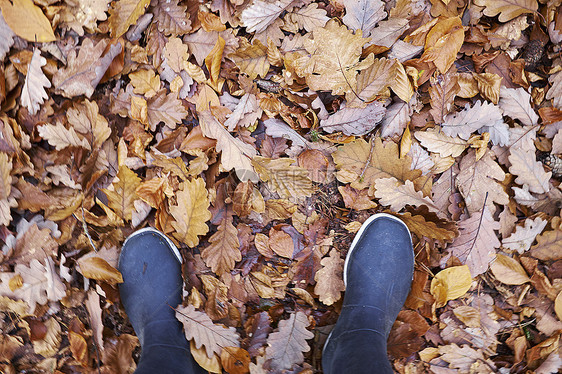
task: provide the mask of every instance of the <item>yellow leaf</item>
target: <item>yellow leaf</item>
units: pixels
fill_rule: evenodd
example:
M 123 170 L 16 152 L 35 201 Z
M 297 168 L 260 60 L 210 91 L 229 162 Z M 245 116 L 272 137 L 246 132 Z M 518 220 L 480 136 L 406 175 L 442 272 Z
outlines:
M 536 0 L 474 0 L 476 5 L 485 7 L 484 14 L 487 16 L 493 17 L 500 13 L 499 20 L 501 22 L 506 22 L 522 14 L 529 13 L 535 13 L 538 8 L 538 4 Z
M 117 181 L 114 181 L 112 185 L 113 189 L 103 189 L 103 191 L 106 195 L 108 199 L 108 205 L 119 217 L 125 220 L 131 220 L 134 209 L 133 203 L 137 198 L 136 189 L 140 184 L 141 180 L 135 173 L 125 166 L 123 165 L 119 167 L 119 171 L 117 175 Z
M 269 70 L 270 64 L 267 57 L 267 47 L 262 44 L 259 40 L 255 39 L 254 38 L 253 45 L 241 38 L 241 45 L 239 49 L 237 49 L 235 53 L 229 55 L 229 58 L 233 60 L 240 69 L 241 72 L 247 74 L 251 79 L 255 79 L 257 76 L 264 77 Z
M 505 284 L 512 285 L 520 285 L 530 281 L 530 279 L 527 275 L 525 271 L 518 261 L 510 257 L 501 254 L 497 254 L 495 261 L 490 264 L 490 269 L 496 278 L 501 282 Z
M 448 268 L 441 271 L 434 277 L 431 283 L 430 290 L 431 293 L 435 298 L 436 307 L 441 307 L 445 305 L 447 301 L 456 299 L 464 295 L 471 288 L 472 279 L 468 265 L 462 265 Z
M 347 107 L 365 107 L 367 103 L 375 100 L 377 96 L 390 96 L 388 89 L 389 86 L 394 84 L 397 72 L 397 65 L 396 61 L 384 58 L 380 59 L 375 59 L 374 63 L 366 69 L 360 72 L 357 76 L 357 85 L 354 92 L 350 91 L 346 93 Z
M 295 62 L 298 75 L 304 77 L 312 90 L 329 90 L 335 95 L 340 95 L 352 90 L 357 86 L 356 78 L 358 71 L 368 68 L 375 61 L 372 53 L 364 60 L 359 62 L 363 46 L 370 40 L 363 37 L 361 29 L 354 32 L 343 25 L 339 25 L 336 20 L 330 20 L 325 27 L 318 28 L 313 32 L 314 40 L 307 39 L 304 43 L 305 48 L 311 55 L 302 57 Z
M 313 192 L 313 188 L 311 180 L 309 179 L 307 170 L 297 166 L 292 166 L 295 160 L 288 158 L 271 159 L 259 156 L 255 156 L 252 160 L 252 163 L 261 180 L 268 183 L 274 191 L 279 193 L 282 198 L 291 198 L 309 197 Z
M 190 247 L 194 247 L 198 245 L 199 241 L 198 235 L 205 235 L 209 230 L 206 222 L 211 218 L 211 214 L 208 209 L 209 205 L 205 183 L 202 178 L 197 178 L 192 181 L 184 181 L 180 190 L 176 193 L 177 205 L 170 206 L 170 213 L 176 221 L 171 223 L 175 230 L 174 237 Z
M 234 269 L 236 262 L 242 259 L 237 229 L 232 223 L 232 217 L 225 217 L 220 223 L 215 233 L 209 238 L 210 245 L 201 251 L 201 256 L 205 262 L 211 269 L 213 272 L 220 276 L 225 273 L 229 272 Z
M 215 45 L 209 54 L 205 59 L 205 64 L 210 74 L 211 81 L 214 85 L 218 82 L 221 64 L 222 57 L 225 46 L 225 41 L 219 34 L 217 41 Z
M 408 103 L 414 94 L 414 90 L 403 65 L 398 61 L 396 61 L 396 79 L 390 87 L 399 98 L 405 102 Z
M 144 14 L 146 9 L 150 3 L 150 0 L 121 0 L 114 2 L 114 8 L 110 9 L 109 23 L 112 38 L 118 38 L 127 32 L 128 28 L 132 25 L 136 23 L 139 17 Z
M 130 113 L 131 118 L 140 122 L 145 125 L 148 125 L 148 108 L 146 99 L 142 97 L 135 96 L 131 96 L 131 100 Z
M 203 347 L 197 348 L 193 339 L 190 343 L 190 348 L 191 354 L 198 365 L 206 371 L 213 373 L 222 373 L 221 363 L 217 354 L 213 354 L 211 358 L 208 357 L 204 348 Z
M 123 279 L 121 273 L 107 262 L 103 258 L 94 256 L 89 258 L 83 259 L 78 260 L 79 269 L 81 274 L 85 277 L 91 279 L 103 281 L 113 285 L 119 283 L 123 283 Z
M 412 144 L 412 140 L 411 133 L 409 129 L 409 127 L 406 127 L 402 136 L 400 144 L 400 157 L 401 159 L 405 157 L 408 152 L 410 151 Z
M 40 8 L 35 5 L 31 0 L 1 0 L 0 5 L 3 17 L 10 28 L 16 35 L 31 42 L 51 42 L 57 40 L 49 21 Z
M 426 37 L 425 50 L 421 60 L 428 62 L 433 62 L 438 69 L 443 74 L 449 70 L 456 58 L 456 56 L 463 44 L 464 40 L 464 31 L 460 17 L 451 17 L 439 21 L 431 30 Z
M 79 133 L 84 135 L 91 143 L 92 149 L 99 149 L 111 134 L 111 130 L 106 119 L 99 113 L 99 109 L 97 103 L 94 101 L 91 102 L 86 99 L 82 103 L 76 104 L 75 103 L 74 108 L 69 108 L 66 114 L 69 124 Z
M 476 80 L 477 86 L 482 96 L 487 99 L 491 101 L 495 104 L 498 104 L 499 100 L 501 83 L 502 79 L 499 75 L 491 73 L 482 73 L 480 74 L 473 74 L 474 79 Z
M 137 94 L 143 94 L 147 99 L 153 96 L 159 91 L 161 82 L 159 76 L 157 76 L 153 70 L 148 70 L 142 69 L 135 72 L 129 74 L 129 77 L 134 88 L 133 92 Z

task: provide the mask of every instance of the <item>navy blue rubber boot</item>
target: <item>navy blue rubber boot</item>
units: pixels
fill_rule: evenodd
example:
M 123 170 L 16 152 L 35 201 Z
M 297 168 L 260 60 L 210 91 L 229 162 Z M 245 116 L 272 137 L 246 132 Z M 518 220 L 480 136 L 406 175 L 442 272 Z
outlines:
M 353 241 L 347 255 L 344 268 L 344 279 L 346 290 L 340 316 L 324 347 L 322 358 L 323 372 L 327 374 L 393 373 L 387 354 L 387 340 L 391 329 L 408 295 L 413 277 L 414 263 L 414 256 L 410 232 L 405 224 L 398 218 L 388 214 L 380 213 L 372 216 L 363 224 Z
M 176 373 L 195 374 L 206 372 L 196 364 L 191 355 L 188 343 L 183 332 L 181 323 L 176 319 L 174 309 L 182 300 L 183 281 L 181 271 L 182 258 L 177 248 L 163 233 L 151 228 L 145 228 L 130 235 L 125 242 L 120 255 L 118 267 L 123 276 L 124 281 L 119 287 L 121 301 L 138 338 L 142 349 L 136 374 Z

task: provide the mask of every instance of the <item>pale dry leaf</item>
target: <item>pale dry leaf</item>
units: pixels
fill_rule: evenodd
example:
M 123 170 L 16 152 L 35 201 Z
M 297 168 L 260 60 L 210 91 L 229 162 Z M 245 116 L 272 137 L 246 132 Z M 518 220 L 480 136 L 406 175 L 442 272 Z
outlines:
M 340 253 L 334 248 L 330 252 L 328 256 L 321 260 L 322 267 L 315 275 L 316 284 L 314 288 L 314 292 L 322 303 L 326 305 L 331 305 L 338 301 L 341 297 L 341 293 L 345 290 L 345 285 L 343 281 L 343 272 L 344 260 L 340 257 Z
M 431 85 L 429 89 L 430 97 L 430 102 L 431 108 L 430 112 L 436 124 L 441 124 L 444 122 L 447 115 L 453 109 L 454 99 L 457 94 L 460 90 L 460 87 L 458 83 L 458 76 L 450 74 L 448 74 L 438 76 L 435 78 L 431 76 L 430 81 Z
M 13 166 L 12 161 L 6 152 L 0 152 L 0 224 L 7 226 L 9 225 L 12 219 L 10 208 L 17 206 L 17 203 L 13 197 L 11 197 L 12 185 L 12 177 L 11 173 Z
M 488 206 L 485 206 L 483 210 L 472 214 L 469 218 L 459 223 L 459 235 L 447 249 L 450 255 L 457 257 L 462 263 L 467 265 L 473 278 L 487 271 L 489 263 L 495 258 L 495 248 L 499 248 L 501 244 L 496 235 L 495 231 L 499 230 L 500 226 L 499 222 L 495 221 Z M 442 263 L 446 262 L 448 256 L 442 259 Z
M 254 0 L 254 2 L 248 7 L 243 10 L 241 14 L 241 19 L 243 26 L 245 26 L 247 31 L 259 33 L 265 31 L 267 27 L 277 19 L 283 11 L 299 2 L 295 0 L 281 0 L 274 2 L 269 2 L 261 0 Z
M 470 137 L 472 133 L 484 126 L 492 127 L 499 126 L 502 124 L 507 128 L 503 121 L 502 112 L 499 107 L 491 103 L 484 102 L 483 104 L 479 99 L 471 108 L 468 103 L 461 112 L 447 115 L 442 125 L 443 131 L 446 134 L 453 137 L 458 136 L 466 141 Z
M 305 313 L 299 311 L 291 314 L 288 320 L 280 320 L 278 331 L 269 335 L 267 342 L 268 346 L 266 349 L 266 359 L 271 359 L 271 368 L 275 370 L 289 370 L 296 364 L 301 363 L 304 359 L 303 352 L 307 352 L 311 349 L 306 340 L 313 338 L 314 334 L 306 329 L 310 324 Z
M 474 150 L 470 150 L 462 159 L 460 163 L 460 172 L 456 177 L 456 185 L 464 199 L 470 213 L 481 211 L 485 201 L 488 206 L 491 206 L 493 202 L 504 205 L 509 203 L 509 198 L 502 185 L 499 183 L 505 179 L 505 173 L 501 167 L 492 159 L 492 153 L 488 150 L 481 159 L 476 160 L 476 154 Z
M 533 219 L 529 218 L 525 220 L 524 226 L 518 226 L 515 232 L 502 240 L 502 246 L 509 249 L 516 251 L 521 254 L 529 250 L 536 237 L 544 230 L 548 222 L 540 217 Z
M 217 140 L 216 151 L 222 153 L 221 158 L 221 163 L 225 171 L 235 169 L 240 180 L 245 181 L 250 180 L 254 182 L 258 181 L 257 176 L 254 171 L 251 160 L 257 153 L 254 147 L 249 144 L 245 143 L 239 138 L 234 138 L 214 116 L 209 111 L 199 112 L 200 125 L 204 136 L 210 138 Z
M 494 275 L 496 279 L 505 284 L 512 285 L 521 285 L 531 280 L 528 276 L 524 269 L 518 261 L 513 258 L 500 254 L 498 254 L 495 259 L 490 265 L 490 269 Z
M 129 27 L 137 22 L 138 18 L 143 15 L 151 0 L 122 0 L 114 3 L 114 7 L 109 11 L 110 15 L 108 21 L 110 28 L 112 38 L 117 38 L 126 33 Z
M 41 68 L 46 65 L 47 62 L 45 58 L 40 55 L 40 50 L 36 48 L 33 53 L 32 57 L 27 70 L 27 73 L 21 95 L 21 104 L 27 108 L 32 116 L 39 111 L 41 105 L 48 96 L 44 88 L 51 88 L 51 83 L 47 77 L 46 77 Z
M 220 275 L 231 271 L 235 267 L 235 263 L 242 259 L 237 229 L 232 223 L 232 217 L 227 216 L 221 220 L 216 232 L 209 238 L 210 245 L 204 248 L 201 252 L 201 256 L 205 262 L 215 274 Z
M 155 95 L 147 100 L 147 116 L 148 122 L 152 131 L 155 131 L 158 124 L 162 122 L 171 129 L 175 129 L 176 125 L 182 122 L 182 119 L 186 118 L 188 113 L 182 103 L 178 98 L 176 93 L 172 93 L 166 94 L 166 90 L 161 90 Z
M 345 3 L 346 14 L 342 18 L 343 23 L 351 29 L 354 30 L 362 30 L 365 37 L 369 36 L 370 32 L 376 26 L 378 22 L 382 20 L 386 17 L 386 13 L 384 9 L 384 3 L 380 0 L 347 0 Z
M 382 47 L 391 48 L 394 44 L 400 37 L 403 33 L 407 31 L 409 27 L 409 23 L 408 19 L 402 18 L 391 18 L 387 20 L 380 21 L 376 27 L 372 30 L 369 36 L 371 40 L 365 45 L 368 46 L 373 45 Z
M 416 131 L 414 134 L 415 138 L 420 141 L 421 145 L 431 152 L 439 153 L 443 157 L 451 156 L 456 157 L 460 156 L 468 146 L 468 143 L 456 136 L 452 137 L 447 135 L 438 128 L 431 128 L 424 131 Z
M 380 178 L 375 181 L 375 197 L 379 199 L 380 204 L 390 206 L 391 210 L 398 212 L 403 209 L 406 205 L 411 205 L 417 207 L 424 205 L 428 207 L 430 211 L 440 213 L 439 209 L 429 197 L 424 197 L 422 192 L 415 190 L 413 182 L 407 179 L 404 184 L 403 184 L 393 177 L 389 178 Z
M 476 350 L 467 345 L 460 347 L 454 343 L 449 345 L 443 345 L 438 347 L 441 359 L 449 364 L 449 368 L 456 370 L 461 373 L 467 373 L 471 372 L 483 374 L 491 374 L 496 372 L 496 367 L 493 362 L 485 357 L 482 350 Z
M 506 22 L 522 14 L 529 13 L 535 13 L 538 8 L 538 3 L 534 0 L 475 0 L 475 4 L 479 6 L 485 7 L 484 14 L 487 16 L 493 17 L 499 14 L 499 22 Z
M 354 91 L 346 93 L 347 107 L 365 107 L 368 103 L 374 101 L 379 96 L 389 96 L 388 87 L 392 85 L 395 80 L 398 73 L 398 66 L 396 62 L 385 58 L 375 60 L 372 65 L 358 74 L 357 79 L 357 85 Z
M 91 150 L 90 145 L 86 139 L 79 136 L 73 128 L 66 129 L 61 123 L 57 121 L 56 125 L 46 124 L 37 127 L 38 131 L 40 137 L 48 141 L 50 145 L 54 146 L 56 150 L 61 150 L 67 147 L 81 147 L 88 150 Z
M 6 55 L 14 43 L 14 39 L 13 38 L 15 35 L 6 22 L 0 10 L 0 33 L 3 37 L 0 40 L 0 59 L 3 61 Z
M 558 352 L 554 351 L 548 355 L 547 359 L 535 370 L 535 374 L 550 374 L 559 373 L 562 368 L 562 359 Z M 560 319 L 560 314 L 559 317 Z
M 523 186 L 528 186 L 529 191 L 537 193 L 545 193 L 550 190 L 550 186 L 549 182 L 553 172 L 546 172 L 542 163 L 536 160 L 534 149 L 525 149 L 521 147 L 515 147 L 511 146 L 508 158 L 511 164 L 509 171 L 518 177 L 515 180 L 516 183 Z
M 227 115 L 227 119 L 224 124 L 228 131 L 233 131 L 237 125 L 241 127 L 247 127 L 253 125 L 262 114 L 262 110 L 259 106 L 255 95 L 253 94 L 245 93 L 237 103 L 231 114 Z
M 94 101 L 91 102 L 86 99 L 81 103 L 75 104 L 74 108 L 69 108 L 66 114 L 69 124 L 79 133 L 83 135 L 88 139 L 92 149 L 99 149 L 112 133 L 107 120 L 99 113 L 99 109 L 97 103 Z
M 267 57 L 268 48 L 261 42 L 257 39 L 254 40 L 252 45 L 244 39 L 241 39 L 242 44 L 235 52 L 228 55 L 228 58 L 232 60 L 240 69 L 240 71 L 248 75 L 251 79 L 255 79 L 259 76 L 264 79 L 270 67 L 270 63 Z
M 108 18 L 106 13 L 109 7 L 110 0 L 78 0 L 80 1 L 66 3 L 68 7 L 64 7 L 61 15 L 62 21 L 79 35 L 83 37 L 85 30 L 89 32 L 95 32 L 98 21 L 104 21 Z
M 175 221 L 172 225 L 176 231 L 173 236 L 190 247 L 196 247 L 199 243 L 199 236 L 204 235 L 210 230 L 206 223 L 212 216 L 208 209 L 209 205 L 208 194 L 204 180 L 200 178 L 196 178 L 191 181 L 185 180 L 179 191 L 176 192 L 177 205 L 170 206 L 170 214 L 174 217 Z
M 220 354 L 224 347 L 239 347 L 239 336 L 234 327 L 226 327 L 220 324 L 214 324 L 206 313 L 197 311 L 191 304 L 186 307 L 179 305 L 176 310 L 176 318 L 183 324 L 185 333 L 187 340 L 194 340 L 196 348 L 200 348 L 204 346 L 208 357 L 211 358 L 215 354 Z
M 232 30 L 228 29 L 222 32 L 212 31 L 208 32 L 201 28 L 197 32 L 184 36 L 183 40 L 188 45 L 190 53 L 194 56 L 199 65 L 203 65 L 205 59 L 209 54 L 217 42 L 219 36 L 225 41 L 225 45 L 223 53 L 223 57 L 235 52 L 238 47 L 240 41 L 232 34 Z
M 552 99 L 552 102 L 555 107 L 562 110 L 562 70 L 556 73 L 551 75 L 548 80 L 551 86 L 547 92 L 545 98 L 548 100 Z
M 33 345 L 33 349 L 35 353 L 41 355 L 45 357 L 50 357 L 54 355 L 58 352 L 61 341 L 62 341 L 60 324 L 58 323 L 54 317 L 50 317 L 44 324 L 46 328 L 46 332 L 45 336 L 41 339 L 32 341 Z
M 319 27 L 322 27 L 331 19 L 326 16 L 326 10 L 319 8 L 317 3 L 312 3 L 307 6 L 287 14 L 288 19 L 297 25 L 298 29 L 304 29 L 309 32 L 315 31 L 314 30 Z
M 530 252 L 529 251 L 530 255 L 536 258 L 543 260 L 557 260 L 562 259 L 562 231 L 559 227 L 558 229 L 547 231 L 536 237 L 537 244 L 533 246 Z
M 399 100 L 388 107 L 381 123 L 381 137 L 385 138 L 395 136 L 393 135 L 401 134 L 406 127 L 410 120 L 411 115 L 413 111 L 410 105 L 403 101 Z
M 154 13 L 154 19 L 159 31 L 167 35 L 171 34 L 174 35 L 181 35 L 185 34 L 191 30 L 191 22 L 187 8 L 183 5 L 178 5 L 178 0 L 171 1 L 169 0 L 158 0 L 154 5 L 154 1 L 151 9 Z
M 89 316 L 90 326 L 92 330 L 93 336 L 94 344 L 96 344 L 97 348 L 103 351 L 104 347 L 103 340 L 103 333 L 102 312 L 100 304 L 100 300 L 99 296 L 95 290 L 92 289 L 88 291 L 88 295 L 86 300 L 84 303 L 88 312 Z
M 519 120 L 522 124 L 527 126 L 536 125 L 538 122 L 539 117 L 531 107 L 531 95 L 525 91 L 525 89 L 520 87 L 516 89 L 503 87 L 500 90 L 500 96 L 499 107 L 503 110 L 504 114 L 514 119 Z
M 414 170 L 416 169 L 422 171 L 422 175 L 425 175 L 431 171 L 435 164 L 435 163 L 428 152 L 420 146 L 420 144 L 416 142 L 411 147 L 407 154 L 412 160 L 411 169 Z
M 375 100 L 364 108 L 350 108 L 344 107 L 328 117 L 327 119 L 320 121 L 320 126 L 326 131 L 330 133 L 340 131 L 347 135 L 353 135 L 357 136 L 366 134 L 372 131 L 379 123 L 383 118 L 386 110 L 382 104 Z
M 57 38 L 54 33 L 50 22 L 43 12 L 41 8 L 35 5 L 32 0 L 16 0 L 14 1 L 4 1 L 0 2 L 0 6 L 4 20 L 9 26 L 12 31 L 18 36 L 30 42 L 40 42 L 42 43 L 55 41 Z

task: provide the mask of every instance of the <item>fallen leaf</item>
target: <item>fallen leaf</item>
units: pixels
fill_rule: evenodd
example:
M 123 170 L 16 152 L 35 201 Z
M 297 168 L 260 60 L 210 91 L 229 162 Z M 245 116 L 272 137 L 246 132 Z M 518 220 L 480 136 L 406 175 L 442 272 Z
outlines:
M 208 357 L 212 358 L 215 353 L 220 355 L 224 347 L 239 347 L 239 336 L 234 327 L 226 327 L 220 324 L 213 324 L 212 320 L 203 312 L 196 311 L 192 304 L 186 307 L 179 305 L 176 310 L 176 317 L 183 325 L 186 338 L 190 341 L 193 340 L 197 349 L 204 346 Z
M 90 145 L 86 139 L 79 137 L 72 127 L 68 129 L 63 126 L 61 122 L 57 122 L 56 125 L 47 124 L 38 126 L 38 132 L 40 137 L 46 140 L 59 151 L 67 147 L 81 147 L 89 150 L 91 149 Z
M 379 0 L 351 0 L 345 2 L 346 15 L 342 17 L 342 20 L 346 26 L 355 31 L 361 30 L 365 36 L 369 35 L 372 29 L 376 26 L 379 21 L 383 20 L 386 16 L 383 2 Z
M 82 259 L 78 260 L 79 269 L 82 275 L 87 278 L 106 282 L 112 285 L 123 283 L 123 278 L 120 272 L 109 264 L 103 258 L 93 256 L 86 259 Z
M 485 16 L 493 17 L 499 14 L 498 18 L 500 22 L 506 22 L 522 14 L 536 12 L 538 5 L 536 1 L 532 0 L 475 0 L 476 5 L 485 7 L 484 12 Z
M 136 23 L 139 17 L 144 14 L 146 9 L 150 3 L 150 0 L 122 0 L 114 3 L 114 7 L 109 10 L 110 15 L 108 21 L 110 26 L 111 36 L 113 38 L 118 38 L 127 32 L 128 28 L 132 25 Z
M 433 62 L 443 75 L 447 72 L 455 60 L 457 54 L 463 45 L 464 39 L 464 31 L 461 20 L 458 16 L 439 20 L 427 35 L 425 43 L 425 50 L 421 59 L 422 61 Z
M 201 256 L 205 262 L 211 269 L 213 272 L 220 275 L 231 271 L 235 267 L 235 263 L 241 260 L 242 258 L 239 248 L 240 244 L 237 236 L 238 232 L 232 222 L 232 217 L 227 215 L 224 219 L 222 219 L 216 231 L 209 239 L 210 245 L 204 248 L 201 252 Z
M 525 149 L 521 147 L 511 147 L 508 158 L 511 164 L 509 171 L 516 176 L 515 182 L 521 185 L 527 186 L 531 192 L 542 193 L 548 192 L 550 188 L 549 182 L 553 172 L 546 172 L 542 164 L 536 160 L 535 154 L 532 149 Z
M 341 131 L 346 135 L 363 135 L 372 131 L 379 123 L 383 118 L 385 111 L 384 106 L 376 101 L 369 104 L 364 108 L 350 108 L 344 107 L 326 119 L 320 121 L 321 127 L 327 132 L 332 133 L 337 131 Z
M 137 198 L 136 189 L 140 184 L 141 180 L 135 173 L 125 166 L 124 165 L 119 167 L 119 171 L 116 177 L 117 178 L 112 185 L 112 189 L 103 189 L 103 191 L 106 195 L 108 200 L 108 205 L 118 216 L 124 220 L 131 220 L 134 209 L 133 203 Z
M 48 98 L 45 88 L 50 88 L 51 84 L 47 77 L 44 74 L 41 67 L 46 65 L 47 62 L 45 58 L 41 56 L 39 49 L 35 49 L 27 70 L 27 73 L 21 95 L 21 104 L 27 108 L 33 116 L 39 109 L 41 104 L 43 104 L 44 100 Z
M 226 372 L 230 374 L 245 374 L 249 372 L 249 366 L 251 362 L 250 356 L 248 352 L 242 348 L 236 347 L 224 347 L 222 351 L 220 356 L 222 365 Z
M 417 206 L 426 205 L 430 210 L 439 214 L 440 210 L 429 197 L 425 197 L 421 191 L 416 191 L 413 182 L 410 180 L 406 180 L 404 185 L 395 178 L 391 177 L 392 178 L 380 178 L 375 181 L 375 197 L 379 199 L 380 204 L 390 206 L 390 209 L 396 212 L 402 210 L 407 205 Z
M 518 119 L 523 125 L 529 126 L 537 124 L 539 117 L 532 108 L 530 103 L 531 101 L 531 95 L 526 92 L 523 88 L 513 89 L 503 87 L 500 91 L 500 96 L 499 107 L 503 110 L 504 114 L 514 119 Z
M 199 236 L 204 235 L 210 230 L 206 223 L 211 218 L 211 214 L 208 209 L 209 205 L 205 183 L 202 178 L 197 178 L 191 181 L 184 181 L 179 191 L 176 192 L 177 205 L 170 206 L 170 214 L 174 217 L 175 221 L 172 225 L 176 231 L 173 236 L 190 247 L 194 247 L 198 245 L 199 241 Z
M 343 273 L 344 261 L 336 249 L 332 249 L 327 257 L 321 260 L 322 269 L 321 269 L 316 273 L 315 278 L 316 284 L 314 288 L 314 293 L 318 295 L 320 301 L 326 305 L 331 305 L 338 301 L 341 297 L 341 293 L 345 290 L 345 285 L 343 281 Z
M 450 300 L 456 299 L 462 296 L 470 289 L 472 282 L 471 273 L 467 265 L 457 266 L 445 269 L 436 274 L 432 280 L 430 289 L 431 293 L 435 298 L 436 307 L 442 307 Z
M 241 16 L 241 20 L 247 31 L 259 33 L 265 31 L 268 26 L 274 22 L 281 14 L 284 11 L 290 7 L 296 5 L 296 1 L 292 0 L 281 0 L 274 3 L 269 3 L 262 0 L 255 0 L 251 5 L 243 10 Z
M 444 123 L 446 115 L 454 108 L 452 107 L 456 94 L 460 91 L 460 87 L 458 84 L 458 77 L 451 74 L 444 74 L 446 75 L 441 75 L 436 78 L 431 77 L 430 81 L 431 87 L 429 88 L 431 109 L 430 112 L 436 124 Z
M 507 143 L 509 135 L 507 131 L 508 127 L 503 120 L 502 113 L 499 107 L 490 103 L 482 103 L 478 100 L 471 108 L 468 103 L 461 112 L 447 115 L 442 126 L 443 132 L 447 135 L 454 137 L 458 136 L 464 140 L 468 140 L 472 133 L 480 129 L 485 126 L 491 128 L 502 127 L 502 131 L 505 135 L 502 139 L 503 144 Z
M 531 280 L 527 275 L 525 271 L 518 261 L 510 257 L 501 254 L 497 254 L 496 258 L 490 265 L 490 269 L 496 278 L 501 282 L 505 284 L 512 285 L 521 285 Z
M 534 219 L 526 219 L 524 225 L 525 226 L 518 226 L 514 233 L 502 240 L 502 246 L 509 249 L 516 251 L 520 254 L 528 251 L 535 239 L 543 230 L 546 226 L 548 222 L 539 217 L 538 217 Z
M 49 21 L 41 9 L 34 4 L 31 0 L 12 0 L 12 2 L 5 0 L 1 0 L 0 5 L 4 19 L 12 31 L 18 36 L 30 42 L 40 42 L 42 43 L 55 41 L 56 37 Z
M 269 186 L 283 198 L 300 198 L 310 196 L 313 192 L 313 188 L 311 180 L 309 179 L 307 170 L 297 166 L 294 166 L 295 160 L 288 158 L 281 158 L 273 160 L 259 156 L 255 156 L 252 160 L 252 164 L 262 181 L 267 182 Z
M 289 319 L 280 321 L 278 326 L 278 331 L 270 334 L 267 341 L 268 345 L 266 349 L 266 359 L 271 359 L 271 368 L 275 370 L 287 370 L 293 367 L 293 365 L 300 363 L 304 360 L 303 352 L 308 352 L 310 348 L 306 340 L 313 338 L 314 334 L 306 329 L 310 324 L 306 315 L 302 312 L 291 313 Z
M 438 153 L 443 157 L 451 156 L 456 157 L 460 156 L 468 146 L 468 143 L 456 136 L 452 137 L 446 134 L 438 128 L 430 128 L 423 132 L 421 130 L 414 133 L 415 138 L 420 141 L 421 145 L 432 152 Z
M 178 0 L 170 1 L 158 1 L 152 4 L 151 8 L 154 13 L 154 19 L 159 31 L 167 35 L 171 34 L 174 35 L 181 35 L 185 34 L 191 30 L 191 22 L 187 8 L 183 5 L 178 5 Z

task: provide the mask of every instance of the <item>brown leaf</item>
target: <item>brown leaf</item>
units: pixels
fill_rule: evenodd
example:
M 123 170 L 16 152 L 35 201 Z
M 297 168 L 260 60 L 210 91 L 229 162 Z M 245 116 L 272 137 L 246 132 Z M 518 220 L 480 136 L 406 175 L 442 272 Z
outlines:
M 79 269 L 81 273 L 84 277 L 92 279 L 106 282 L 113 285 L 119 283 L 123 283 L 123 278 L 120 272 L 109 264 L 103 259 L 99 257 L 88 257 L 90 258 L 78 260 Z
M 175 221 L 172 225 L 176 231 L 174 234 L 175 238 L 191 247 L 197 246 L 199 242 L 198 236 L 206 234 L 209 230 L 206 222 L 211 218 L 211 214 L 208 209 L 209 205 L 205 183 L 201 178 L 197 178 L 191 181 L 184 181 L 179 191 L 176 192 L 177 205 L 170 206 L 170 214 L 174 217 Z
M 270 334 L 267 341 L 268 345 L 266 349 L 266 359 L 271 360 L 271 368 L 275 370 L 287 370 L 293 367 L 293 365 L 300 363 L 304 360 L 303 352 L 308 352 L 310 348 L 306 340 L 313 338 L 314 334 L 306 329 L 310 325 L 307 316 L 302 312 L 291 313 L 289 319 L 280 321 L 278 331 Z
M 504 22 L 508 21 L 522 14 L 536 12 L 538 5 L 536 1 L 532 0 L 498 0 L 500 1 L 492 0 L 476 0 L 474 4 L 485 7 L 484 14 L 491 17 L 495 16 L 499 13 L 499 21 Z
M 69 331 L 68 334 L 70 349 L 75 360 L 76 360 L 82 364 L 82 366 L 87 366 L 88 358 L 88 346 L 86 341 L 83 336 L 73 331 Z
M 322 269 L 316 272 L 315 278 L 316 284 L 314 290 L 315 294 L 319 296 L 319 300 L 326 305 L 331 305 L 338 301 L 341 297 L 341 292 L 345 291 L 345 285 L 343 281 L 343 275 L 344 261 L 336 249 L 332 249 L 327 257 L 321 260 Z
M 293 240 L 290 235 L 280 230 L 276 230 L 272 228 L 269 234 L 269 248 L 275 252 L 279 256 L 291 259 L 293 258 L 293 254 L 294 248 Z
M 530 279 L 521 265 L 514 259 L 498 253 L 495 260 L 491 263 L 490 268 L 495 277 L 501 282 L 506 284 L 513 285 L 520 285 L 530 281 Z
M 126 32 L 131 25 L 135 24 L 140 16 L 143 15 L 151 0 L 125 0 L 114 3 L 114 7 L 109 11 L 110 15 L 108 20 L 112 38 L 118 38 Z
M 421 60 L 424 61 L 433 62 L 442 74 L 446 73 L 452 65 L 456 58 L 456 56 L 464 42 L 464 31 L 460 17 L 453 17 L 442 19 L 436 23 L 427 35 L 425 43 L 425 50 Z
M 134 209 L 133 203 L 137 198 L 136 189 L 140 184 L 141 179 L 135 173 L 125 166 L 119 166 L 119 172 L 116 177 L 117 178 L 112 185 L 113 189 L 104 189 L 103 191 L 107 197 L 109 207 L 121 218 L 125 220 L 131 220 Z
M 241 260 L 242 258 L 239 247 L 240 245 L 237 234 L 238 234 L 236 227 L 232 223 L 232 217 L 227 215 L 220 223 L 216 231 L 209 239 L 210 245 L 204 248 L 201 252 L 201 256 L 205 262 L 211 269 L 211 270 L 219 276 L 230 271 L 235 268 L 235 263 Z
M 454 99 L 456 95 L 460 90 L 460 86 L 458 84 L 458 80 L 457 76 L 450 73 L 441 75 L 436 78 L 431 78 L 430 80 L 431 86 L 429 90 L 431 101 L 431 108 L 430 112 L 436 124 L 440 124 L 444 122 L 445 117 L 453 108 Z
M 537 258 L 541 260 L 557 260 L 562 259 L 562 230 L 558 229 L 547 231 L 540 235 L 536 237 L 537 243 L 531 249 L 529 253 L 531 256 Z
M 231 374 L 242 374 L 249 373 L 249 365 L 251 361 L 250 355 L 247 351 L 242 348 L 234 347 L 224 347 L 222 351 L 220 356 L 222 365 L 225 371 Z
M 43 11 L 30 0 L 17 0 L 10 2 L 6 0 L 0 1 L 0 7 L 2 11 L 3 17 L 10 28 L 16 35 L 30 42 L 51 42 L 56 40 L 53 30 L 48 18 L 44 15 Z

